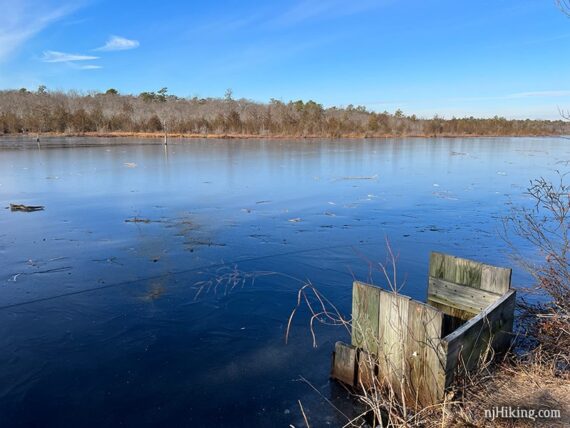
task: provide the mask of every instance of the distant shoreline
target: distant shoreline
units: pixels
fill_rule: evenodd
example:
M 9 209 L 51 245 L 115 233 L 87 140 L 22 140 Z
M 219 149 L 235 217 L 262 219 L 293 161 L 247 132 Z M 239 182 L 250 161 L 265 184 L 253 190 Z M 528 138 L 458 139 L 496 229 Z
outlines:
M 404 138 L 494 138 L 533 137 L 541 138 L 548 137 L 566 137 L 563 135 L 554 133 L 550 134 L 471 134 L 449 133 L 432 135 L 424 134 L 406 134 L 402 135 L 394 134 L 370 134 L 322 135 L 270 135 L 229 133 L 223 134 L 172 133 L 167 135 L 167 139 L 246 139 L 259 140 L 263 139 L 268 140 L 304 140 L 327 139 L 335 140 L 346 139 L 381 139 Z M 116 131 L 113 132 L 58 133 L 54 132 L 43 133 L 39 135 L 40 139 L 45 138 L 119 138 L 164 139 L 164 132 L 134 132 Z M 23 138 L 35 142 L 37 137 L 37 133 L 9 133 L 5 134 L 0 134 L 0 138 L 13 137 Z
M 0 91 L 0 133 L 7 135 L 51 135 L 61 137 L 106 137 L 163 138 L 165 131 L 170 138 L 299 140 L 306 139 L 423 138 L 522 137 L 560 135 L 570 135 L 570 121 L 565 121 L 562 114 L 558 120 L 524 119 L 509 119 L 497 116 L 491 118 L 461 117 L 442 118 L 436 115 L 430 118 L 407 115 L 398 108 L 394 113 L 369 111 L 364 106 L 326 107 L 312 100 L 306 101 L 301 100 L 285 102 L 273 99 L 267 103 L 232 98 L 230 93 L 224 98 L 182 98 L 168 94 L 165 87 L 157 92 L 143 92 L 137 95 L 121 95 L 115 89 L 103 93 L 88 93 L 48 91 L 42 86 L 35 93 L 25 89 Z

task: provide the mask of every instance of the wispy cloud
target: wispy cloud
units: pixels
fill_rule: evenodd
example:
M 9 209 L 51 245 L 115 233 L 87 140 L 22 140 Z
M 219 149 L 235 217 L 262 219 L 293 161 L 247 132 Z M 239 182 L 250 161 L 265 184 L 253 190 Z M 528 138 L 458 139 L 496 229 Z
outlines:
M 94 70 L 103 68 L 103 67 L 99 65 L 88 64 L 86 65 L 79 65 L 78 68 L 82 70 Z
M 318 1 L 312 0 L 304 0 L 297 3 L 280 15 L 268 22 L 269 26 L 282 27 L 292 26 L 316 19 L 329 19 L 358 14 L 379 6 L 384 4 L 388 1 L 355 0 L 348 2 L 341 0 L 322 0 Z
M 187 22 L 183 24 L 185 28 L 184 33 L 191 37 L 195 40 L 196 37 L 206 37 L 210 38 L 218 36 L 226 37 L 227 33 L 245 29 L 251 29 L 259 22 L 262 17 L 261 13 L 251 14 L 246 17 L 229 17 L 225 18 L 221 17 L 216 17 L 216 19 L 210 19 L 199 25 L 188 28 Z
M 334 3 L 325 1 L 321 2 L 307 1 L 303 1 L 294 6 L 272 21 L 276 24 L 286 26 L 297 24 L 311 19 L 317 17 L 329 14 L 334 8 Z
M 133 40 L 118 36 L 112 35 L 105 44 L 105 45 L 95 49 L 95 51 L 117 51 L 128 50 L 137 48 L 140 44 L 138 40 Z
M 400 106 L 408 104 L 431 104 L 443 102 L 469 102 L 492 101 L 505 101 L 523 98 L 547 98 L 570 97 L 570 90 L 550 90 L 546 91 L 533 91 L 499 95 L 491 96 L 455 97 L 448 97 L 434 98 L 430 97 L 426 98 L 402 99 L 389 99 L 369 101 L 364 102 L 364 105 L 378 107 L 388 105 L 395 105 Z
M 94 70 L 103 68 L 102 66 L 94 64 L 83 64 L 82 62 L 86 61 L 90 61 L 99 59 L 99 57 L 90 55 L 76 54 L 67 53 L 56 51 L 49 50 L 43 52 L 42 61 L 48 63 L 61 63 L 69 66 L 75 69 L 80 70 Z
M 50 25 L 73 12 L 78 6 L 69 5 L 50 8 L 44 5 L 39 5 L 35 2 L 27 0 L 19 0 L 15 2 L 12 0 L 0 0 L 0 10 L 2 10 L 2 15 L 0 27 L 0 62 L 6 60 L 30 39 Z
M 65 62 L 82 61 L 86 61 L 98 59 L 99 57 L 94 56 L 77 54 L 73 54 L 56 51 L 47 50 L 43 52 L 42 61 L 52 63 Z
M 208 69 L 208 74 L 215 72 L 220 72 L 224 74 L 238 72 L 246 70 L 255 69 L 273 64 L 286 62 L 297 56 L 331 43 L 339 39 L 335 36 L 327 35 L 320 37 L 305 41 L 291 40 L 291 39 L 275 41 L 275 40 L 264 43 L 257 43 L 242 47 L 237 51 L 225 56 L 218 58 Z
M 570 96 L 570 90 L 551 90 L 549 91 L 544 91 L 524 92 L 511 94 L 507 97 L 512 98 L 519 98 L 540 97 L 544 98 L 546 97 L 550 98 L 551 97 L 566 97 Z

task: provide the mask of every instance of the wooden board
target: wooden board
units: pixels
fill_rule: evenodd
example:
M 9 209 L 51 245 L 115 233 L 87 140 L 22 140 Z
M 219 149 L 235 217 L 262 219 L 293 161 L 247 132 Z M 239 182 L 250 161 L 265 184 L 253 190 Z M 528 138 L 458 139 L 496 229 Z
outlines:
M 502 295 L 510 289 L 511 283 L 512 270 L 507 268 L 496 267 L 488 265 L 483 265 L 482 270 L 481 285 L 481 289 Z
M 331 377 L 344 383 L 350 386 L 356 386 L 356 372 L 357 348 L 342 342 L 335 342 L 335 350 L 333 354 L 333 360 Z
M 510 288 L 511 278 L 511 269 L 494 266 L 437 252 L 430 253 L 429 276 L 438 279 L 442 279 L 446 281 L 470 287 L 482 289 L 491 292 L 502 295 Z
M 375 355 L 378 355 L 378 331 L 380 296 L 381 290 L 377 287 L 355 281 L 353 285 L 352 318 L 352 345 L 363 349 Z
M 389 292 L 382 291 L 380 295 L 379 328 L 378 330 L 379 344 L 378 352 L 379 360 L 379 371 L 390 379 L 399 382 L 405 371 L 405 346 L 407 338 L 408 328 L 407 328 L 409 297 Z
M 442 351 L 441 344 L 441 336 L 443 325 L 443 313 L 432 307 L 410 299 L 407 325 L 408 329 L 406 346 L 407 368 L 406 376 L 407 380 L 407 400 L 412 403 L 418 403 L 423 406 L 428 406 L 441 399 L 442 386 L 445 381 L 445 355 Z
M 429 276 L 434 278 L 441 279 L 451 282 L 476 288 L 480 288 L 482 271 L 480 263 L 466 259 L 462 259 L 457 257 L 436 252 L 432 252 L 430 256 Z
M 428 293 L 438 295 L 448 300 L 460 299 L 465 300 L 464 306 L 471 306 L 479 312 L 497 300 L 502 294 L 490 292 L 485 290 L 466 286 L 440 279 L 429 277 L 429 284 Z
M 460 285 L 440 279 L 430 277 L 428 288 L 428 301 L 438 303 L 444 307 L 455 308 L 473 314 L 477 314 L 496 301 L 501 295 L 493 293 L 481 289 Z M 456 316 L 455 314 L 449 312 L 449 315 Z
M 481 359 L 485 357 L 488 350 L 492 350 L 499 353 L 507 350 L 511 340 L 516 296 L 516 290 L 510 290 L 490 306 L 452 333 L 442 339 L 447 344 L 446 375 L 446 387 L 450 386 L 456 374 L 471 370 L 477 366 Z
M 448 315 L 459 320 L 468 320 L 495 301 L 498 296 L 502 295 L 510 289 L 511 275 L 511 269 L 497 267 L 432 251 L 430 257 L 428 291 L 428 303 L 441 310 Z

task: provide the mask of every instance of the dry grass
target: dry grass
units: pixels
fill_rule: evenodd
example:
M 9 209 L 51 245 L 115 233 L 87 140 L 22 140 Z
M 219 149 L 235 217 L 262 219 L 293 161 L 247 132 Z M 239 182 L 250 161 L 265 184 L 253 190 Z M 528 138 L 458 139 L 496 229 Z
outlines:
M 255 272 L 245 272 L 238 269 L 237 265 L 232 265 L 230 266 L 223 266 L 217 269 L 212 276 L 205 280 L 198 281 L 193 284 L 196 289 L 195 300 L 199 298 L 201 294 L 214 293 L 214 294 L 219 293 L 226 295 L 237 289 L 242 288 L 247 284 L 255 285 L 256 278 L 271 275 L 278 275 L 274 272 L 257 271 Z
M 463 397 L 461 405 L 461 411 L 465 419 L 474 426 L 488 426 L 519 427 L 532 426 L 557 427 L 570 426 L 570 379 L 567 373 L 560 373 L 550 359 L 543 359 L 539 350 L 532 353 L 532 358 L 518 359 L 507 361 L 495 367 L 485 375 L 480 375 L 477 382 L 463 389 Z M 562 418 L 557 419 L 505 419 L 485 420 L 485 411 L 493 408 L 502 406 L 521 409 L 541 409 L 560 410 Z

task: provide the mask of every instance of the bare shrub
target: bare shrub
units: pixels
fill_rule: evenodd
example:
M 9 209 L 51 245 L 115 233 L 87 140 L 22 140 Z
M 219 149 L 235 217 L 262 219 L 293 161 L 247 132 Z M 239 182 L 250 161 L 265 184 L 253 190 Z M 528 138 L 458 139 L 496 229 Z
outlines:
M 535 288 L 526 291 L 536 295 L 537 301 L 529 301 L 528 294 L 520 300 L 521 317 L 522 325 L 536 345 L 542 349 L 543 354 L 555 359 L 567 369 L 570 362 L 570 242 L 570 186 L 565 183 L 567 174 L 558 173 L 558 181 L 554 182 L 541 178 L 532 180 L 526 194 L 533 202 L 533 208 L 517 207 L 513 208 L 510 214 L 505 220 L 505 237 L 513 250 L 513 254 L 517 262 L 527 270 L 536 282 Z M 520 252 L 513 243 L 511 238 L 513 234 L 528 242 L 536 253 L 537 260 L 530 260 Z

